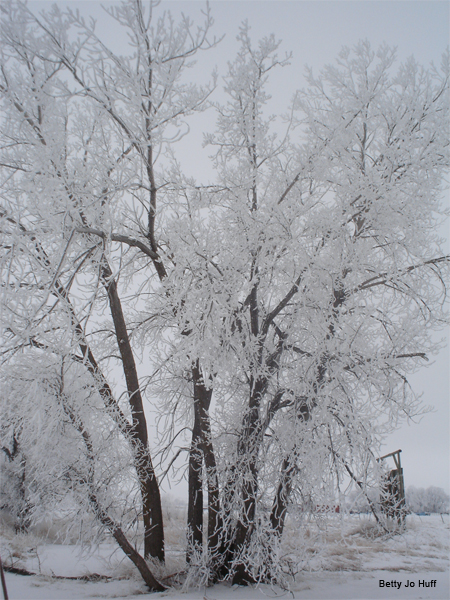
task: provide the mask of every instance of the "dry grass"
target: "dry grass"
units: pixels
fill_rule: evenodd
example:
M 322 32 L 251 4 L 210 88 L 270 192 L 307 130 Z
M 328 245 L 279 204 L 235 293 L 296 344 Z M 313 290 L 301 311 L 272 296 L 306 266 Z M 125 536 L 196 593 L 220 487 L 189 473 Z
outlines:
M 448 516 L 446 524 L 432 518 L 423 523 L 416 518 L 408 517 L 406 530 L 398 535 L 381 533 L 373 519 L 355 516 L 337 515 L 319 516 L 301 515 L 288 519 L 280 548 L 280 572 L 291 582 L 301 571 L 369 571 L 373 569 L 385 569 L 391 571 L 415 571 L 419 560 L 423 569 L 439 571 L 448 568 Z M 208 567 L 203 556 L 199 555 L 188 573 L 186 573 L 185 555 L 186 543 L 186 509 L 169 503 L 164 515 L 166 539 L 166 564 L 152 563 L 152 569 L 158 578 L 175 587 L 186 589 L 198 586 L 199 582 L 207 581 Z M 0 520 L 1 553 L 5 563 L 27 568 L 27 564 L 37 565 L 40 550 L 51 541 L 60 539 L 54 523 L 27 534 L 16 534 L 8 523 Z M 105 572 L 119 579 L 139 580 L 139 575 L 134 567 L 123 555 L 120 550 L 108 542 L 105 546 L 105 556 L 111 556 L 104 561 Z M 87 548 L 83 555 L 88 556 L 91 549 Z M 135 538 L 141 540 L 141 530 Z

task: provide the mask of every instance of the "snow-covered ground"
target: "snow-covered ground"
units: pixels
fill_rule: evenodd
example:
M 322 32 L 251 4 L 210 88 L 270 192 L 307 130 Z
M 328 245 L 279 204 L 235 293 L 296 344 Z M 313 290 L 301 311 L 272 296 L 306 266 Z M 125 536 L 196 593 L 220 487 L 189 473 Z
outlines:
M 263 585 L 253 589 L 222 584 L 207 588 L 184 590 L 172 588 L 161 594 L 152 594 L 156 598 L 187 600 L 201 599 L 214 600 L 251 600 L 276 597 L 302 599 L 388 599 L 450 598 L 449 573 L 449 516 L 434 515 L 421 517 L 408 516 L 406 530 L 403 534 L 385 538 L 372 535 L 373 523 L 365 517 L 353 516 L 344 517 L 343 532 L 337 526 L 336 517 L 330 517 L 317 536 L 317 531 L 311 531 L 311 543 L 303 555 L 302 570 L 297 574 L 288 591 Z M 45 543 L 31 536 L 14 536 L 4 527 L 1 539 L 1 554 L 3 563 L 38 573 L 35 577 L 6 573 L 6 583 L 10 600 L 51 600 L 109 598 L 138 599 L 147 593 L 145 586 L 119 550 L 113 551 L 111 544 L 102 544 L 92 553 L 82 552 L 74 546 Z M 174 546 L 168 553 L 168 571 L 180 569 L 182 564 L 181 546 Z M 58 579 L 51 576 L 84 576 L 93 574 L 105 576 L 97 581 Z M 295 532 L 291 532 L 285 549 L 288 553 L 295 545 Z M 322 550 L 315 546 L 320 536 Z

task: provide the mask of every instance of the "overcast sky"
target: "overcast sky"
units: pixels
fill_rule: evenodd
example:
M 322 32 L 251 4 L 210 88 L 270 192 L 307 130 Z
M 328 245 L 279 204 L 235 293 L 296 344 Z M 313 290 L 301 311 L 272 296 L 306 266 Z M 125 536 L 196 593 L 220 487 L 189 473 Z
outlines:
M 305 64 L 311 65 L 316 72 L 335 58 L 342 46 L 352 46 L 366 37 L 374 48 L 385 42 L 398 48 L 399 62 L 412 55 L 424 65 L 439 64 L 443 52 L 449 44 L 449 3 L 445 1 L 335 0 L 246 1 L 222 0 L 209 2 L 215 22 L 212 35 L 225 36 L 218 46 L 198 57 L 198 66 L 192 70 L 192 78 L 205 81 L 216 65 L 220 75 L 225 73 L 227 61 L 233 59 L 238 47 L 236 36 L 240 23 L 247 18 L 251 28 L 251 35 L 255 41 L 272 33 L 282 41 L 279 54 L 292 51 L 291 65 L 274 73 L 272 81 L 270 111 L 278 114 L 286 109 L 295 90 L 304 86 L 303 74 Z M 422 417 L 420 423 L 405 424 L 385 440 L 384 453 L 402 448 L 402 459 L 406 486 L 413 485 L 424 487 L 435 485 L 450 491 L 449 478 L 449 347 L 441 352 L 432 365 L 411 377 L 414 388 L 423 394 L 424 403 L 434 406 L 434 411 Z M 178 152 L 185 171 L 204 183 L 209 174 L 207 151 L 201 148 L 202 134 L 215 126 L 213 113 L 198 116 L 191 126 L 191 136 L 181 143 Z M 92 14 L 97 20 L 97 31 L 116 50 L 124 40 L 110 19 L 104 16 L 99 2 L 78 0 L 68 2 L 60 0 L 56 4 L 80 9 L 83 14 Z M 198 23 L 201 19 L 201 11 L 206 3 L 195 0 L 165 0 L 160 7 L 169 9 L 176 15 L 182 11 Z M 28 5 L 36 11 L 48 7 L 53 3 L 31 0 Z M 441 232 L 448 238 L 448 227 Z

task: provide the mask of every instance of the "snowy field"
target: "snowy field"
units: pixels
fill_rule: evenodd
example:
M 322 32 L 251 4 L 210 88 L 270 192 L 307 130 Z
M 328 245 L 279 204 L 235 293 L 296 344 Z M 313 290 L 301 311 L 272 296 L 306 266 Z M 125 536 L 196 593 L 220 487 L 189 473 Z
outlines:
M 202 589 L 173 587 L 160 594 L 151 594 L 156 598 L 187 600 L 201 599 L 214 600 L 250 600 L 268 598 L 323 599 L 389 599 L 450 598 L 449 579 L 449 515 L 408 516 L 406 531 L 401 535 L 382 538 L 373 535 L 373 524 L 368 517 L 355 515 L 343 517 L 334 516 L 307 526 L 306 536 L 297 536 L 293 530 L 287 537 L 283 551 L 288 555 L 302 550 L 301 569 L 291 582 L 289 591 L 264 585 L 252 589 L 222 584 Z M 4 526 L 1 538 L 1 556 L 5 564 L 37 573 L 33 576 L 5 573 L 9 600 L 48 600 L 110 598 L 137 599 L 147 594 L 145 586 L 129 562 L 120 551 L 105 543 L 87 553 L 74 546 L 46 543 L 33 536 L 15 536 Z M 183 557 L 181 531 L 178 544 L 175 523 L 168 538 L 167 575 L 181 569 Z M 64 579 L 64 577 L 84 576 L 84 580 Z M 343 519 L 343 530 L 337 527 L 339 519 Z M 299 545 L 295 537 L 306 540 Z M 169 578 L 165 584 L 174 580 Z

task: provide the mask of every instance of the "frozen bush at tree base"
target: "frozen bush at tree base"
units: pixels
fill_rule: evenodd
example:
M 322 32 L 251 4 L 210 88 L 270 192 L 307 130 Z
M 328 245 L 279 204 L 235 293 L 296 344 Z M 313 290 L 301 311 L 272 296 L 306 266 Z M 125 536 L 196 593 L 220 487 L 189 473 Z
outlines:
M 184 459 L 188 478 L 187 579 L 210 583 L 225 578 L 241 584 L 282 578 L 285 564 L 279 551 L 287 516 L 302 507 L 325 506 L 344 493 L 349 481 L 369 499 L 384 477 L 376 458 L 383 433 L 424 410 L 406 378 L 440 348 L 431 334 L 443 326 L 449 257 L 443 253 L 435 228 L 442 217 L 443 174 L 448 166 L 448 57 L 444 57 L 441 69 L 426 70 L 412 60 L 395 67 L 395 51 L 384 46 L 374 53 L 367 41 L 342 51 L 335 66 L 329 66 L 317 77 L 309 73 L 307 89 L 296 94 L 283 121 L 284 134 L 276 136 L 273 117 L 267 116 L 267 82 L 273 70 L 288 67 L 289 57 L 277 57 L 279 44 L 272 35 L 253 45 L 247 23 L 239 31 L 240 50 L 224 79 L 226 103 L 211 102 L 215 83 L 203 88 L 184 82 L 189 57 L 217 42 L 208 40 L 212 19 L 207 9 L 197 30 L 186 16 L 178 25 L 152 1 L 147 9 L 137 0 L 114 6 L 108 14 L 130 34 L 129 55 L 117 57 L 96 35 L 93 24 L 57 7 L 37 17 L 19 1 L 2 4 L 2 93 L 5 118 L 2 124 L 2 237 L 3 383 L 6 390 L 2 444 L 11 498 L 21 493 L 25 503 L 16 518 L 37 520 L 41 511 L 69 497 L 79 516 L 88 512 L 111 534 L 140 571 L 150 589 L 163 589 L 144 559 L 164 561 L 164 533 L 159 478 Z M 217 110 L 217 131 L 206 136 L 218 179 L 205 187 L 182 174 L 171 147 L 186 130 L 188 116 L 211 105 Z M 160 414 L 157 437 L 150 440 L 143 406 L 147 399 Z M 137 552 L 130 527 L 136 513 L 143 514 L 144 556 Z M 147 373 L 138 373 L 138 358 L 151 362 Z M 208 512 L 204 528 L 203 503 Z

